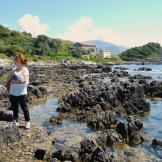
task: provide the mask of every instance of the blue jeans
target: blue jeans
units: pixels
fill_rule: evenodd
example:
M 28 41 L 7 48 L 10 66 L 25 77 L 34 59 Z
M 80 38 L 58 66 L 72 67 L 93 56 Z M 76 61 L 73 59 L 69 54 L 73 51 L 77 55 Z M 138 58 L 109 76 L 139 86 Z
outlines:
M 19 96 L 10 95 L 10 97 L 11 107 L 13 111 L 13 120 L 14 120 L 18 121 L 19 117 L 19 104 L 21 108 L 23 110 L 24 116 L 26 122 L 30 121 L 30 118 L 28 106 L 28 99 L 27 95 L 23 95 Z

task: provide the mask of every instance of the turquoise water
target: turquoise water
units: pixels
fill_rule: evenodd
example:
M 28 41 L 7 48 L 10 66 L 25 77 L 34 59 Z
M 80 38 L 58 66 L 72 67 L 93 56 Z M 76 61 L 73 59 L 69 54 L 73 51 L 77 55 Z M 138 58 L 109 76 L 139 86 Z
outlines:
M 150 101 L 149 99 L 149 101 L 151 105 L 151 110 L 149 115 L 145 117 L 144 116 L 143 122 L 144 120 L 144 126 L 146 133 L 147 131 L 147 136 L 152 139 L 153 138 L 161 138 L 162 140 L 162 101 Z

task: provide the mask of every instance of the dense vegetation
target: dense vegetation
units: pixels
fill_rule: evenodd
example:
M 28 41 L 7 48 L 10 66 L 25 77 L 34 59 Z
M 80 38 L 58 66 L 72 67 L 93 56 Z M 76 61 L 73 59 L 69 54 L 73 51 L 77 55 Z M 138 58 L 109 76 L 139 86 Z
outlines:
M 60 54 L 66 55 L 68 54 L 68 50 L 73 46 L 73 43 L 69 41 L 64 41 L 57 39 L 50 38 L 44 35 L 40 35 L 36 38 L 33 38 L 30 33 L 22 32 L 21 33 L 17 31 L 11 30 L 1 25 L 0 26 L 0 53 L 2 57 L 2 54 L 8 57 L 10 57 L 14 56 L 18 53 L 23 53 L 29 57 L 32 58 L 38 59 L 42 57 L 43 58 L 47 57 L 51 58 L 55 58 L 57 54 L 59 58 Z
M 51 60 L 74 59 L 83 60 L 82 55 L 86 54 L 90 54 L 91 51 L 85 51 L 85 50 L 81 48 L 77 48 L 74 43 L 70 41 L 66 41 L 58 39 L 51 38 L 47 36 L 43 35 L 40 35 L 35 38 L 33 38 L 31 34 L 24 32 L 15 31 L 1 25 L 0 26 L 0 58 L 10 58 L 14 57 L 17 53 L 22 53 L 32 60 L 36 60 L 34 61 L 41 60 L 47 61 Z M 100 57 L 94 56 L 93 56 L 89 58 L 91 59 L 89 60 L 96 61 L 108 61 L 117 60 L 117 58 L 108 59 L 104 59 Z
M 120 56 L 122 60 L 129 61 L 142 59 L 143 60 L 150 58 L 154 59 L 155 58 L 162 56 L 162 49 L 160 45 L 161 44 L 155 43 L 149 43 L 144 45 L 140 47 L 138 47 L 132 48 L 127 50 L 122 53 L 121 54 Z

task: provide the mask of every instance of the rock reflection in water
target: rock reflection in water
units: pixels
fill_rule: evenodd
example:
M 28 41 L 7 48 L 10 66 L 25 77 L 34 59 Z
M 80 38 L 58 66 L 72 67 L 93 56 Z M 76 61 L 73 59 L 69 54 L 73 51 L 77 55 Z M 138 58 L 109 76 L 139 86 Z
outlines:
M 81 123 L 68 120 L 64 120 L 62 125 L 54 127 L 52 133 L 54 136 L 56 144 L 55 146 L 57 149 L 62 148 L 70 148 L 79 147 L 81 141 L 85 138 L 92 138 L 96 139 L 98 134 L 99 134 L 99 131 L 97 132 L 89 128 L 88 128 L 86 123 Z
M 51 116 L 56 116 L 57 114 L 56 110 L 58 106 L 58 99 L 54 98 L 47 98 L 47 99 L 45 102 L 35 106 L 32 106 L 30 110 L 31 118 L 32 121 L 38 124 L 43 126 L 43 127 L 47 128 L 48 131 L 52 133 L 52 134 L 55 139 L 55 147 L 58 148 L 67 148 L 75 147 L 79 146 L 80 142 L 86 137 L 91 137 L 95 138 L 97 135 L 97 133 L 88 128 L 86 123 L 82 123 L 66 120 L 64 120 L 62 125 L 56 125 L 54 126 L 49 123 L 49 120 Z
M 42 99 L 39 104 L 31 106 L 30 110 L 31 120 L 36 123 L 45 127 L 48 127 L 49 120 L 51 116 L 57 115 L 56 108 L 57 110 L 58 104 L 58 99 L 54 98 L 48 98 L 45 100 L 44 98 L 43 102 L 44 100 L 43 104 L 42 101 L 41 103 Z

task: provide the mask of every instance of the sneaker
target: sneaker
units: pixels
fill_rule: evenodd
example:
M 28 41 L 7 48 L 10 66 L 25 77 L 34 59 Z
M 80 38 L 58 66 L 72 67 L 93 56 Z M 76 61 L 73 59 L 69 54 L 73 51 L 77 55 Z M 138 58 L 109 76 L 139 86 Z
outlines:
M 25 128 L 28 129 L 30 129 L 30 122 L 26 122 Z
M 13 120 L 12 125 L 12 127 L 19 127 L 19 122 L 18 122 L 15 120 Z

